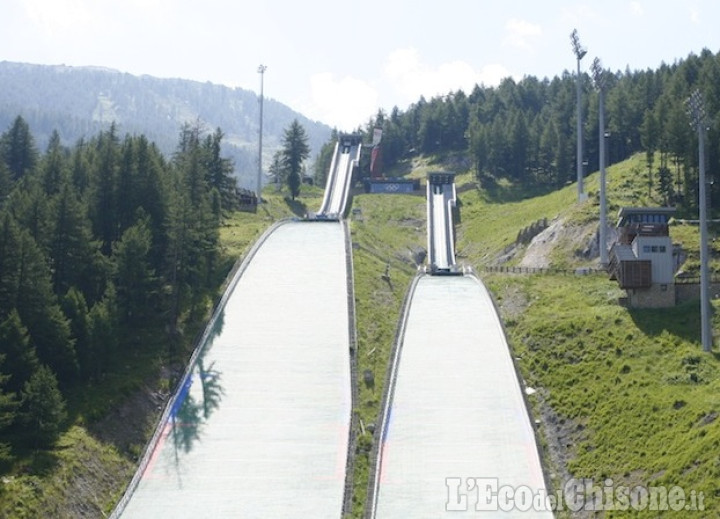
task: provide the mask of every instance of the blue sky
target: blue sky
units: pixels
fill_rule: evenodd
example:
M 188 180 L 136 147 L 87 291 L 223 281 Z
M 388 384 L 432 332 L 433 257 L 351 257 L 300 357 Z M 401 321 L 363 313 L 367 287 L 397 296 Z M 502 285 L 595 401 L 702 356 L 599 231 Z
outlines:
M 405 108 L 423 95 L 427 98 L 459 89 L 468 91 L 477 83 L 494 86 L 504 77 L 552 77 L 576 69 L 569 36 L 575 27 L 588 53 L 581 64 L 586 71 L 596 55 L 609 70 L 657 68 L 662 62 L 671 63 L 707 48 L 716 54 L 720 49 L 720 3 L 715 0 L 607 0 L 600 2 L 565 0 L 443 0 L 367 0 L 363 1 L 317 0 L 259 0 L 255 2 L 232 0 L 2 0 L 0 19 L 0 60 L 79 66 L 103 66 L 131 73 L 205 81 L 259 91 L 258 65 L 265 64 L 264 93 L 311 118 L 348 131 L 362 125 L 380 109 Z

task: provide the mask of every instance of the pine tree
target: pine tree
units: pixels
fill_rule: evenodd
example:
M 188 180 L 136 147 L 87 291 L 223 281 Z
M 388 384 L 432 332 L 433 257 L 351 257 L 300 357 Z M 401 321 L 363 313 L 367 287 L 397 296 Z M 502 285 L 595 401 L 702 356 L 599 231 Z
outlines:
M 138 207 L 142 209 L 142 213 L 149 216 L 148 224 L 152 235 L 151 265 L 157 272 L 161 272 L 165 257 L 165 249 L 167 245 L 168 177 L 169 168 L 165 163 L 160 153 L 156 147 L 148 142 L 144 136 L 140 136 L 137 141 L 136 148 L 138 177 L 136 186 Z M 137 221 L 137 207 L 135 215 Z
M 290 193 L 293 201 L 298 196 L 300 192 L 301 180 L 301 176 L 300 172 L 290 171 L 287 178 L 287 182 Z
M 56 129 L 51 135 L 47 150 L 41 161 L 41 171 L 43 188 L 46 195 L 51 196 L 59 192 L 63 179 L 66 174 L 65 169 L 65 152 L 62 147 L 60 141 L 60 137 Z
M 155 274 L 149 263 L 149 257 L 152 245 L 152 237 L 147 218 L 141 218 L 136 224 L 125 231 L 121 238 L 115 245 L 113 251 L 116 267 L 116 280 L 118 304 L 121 319 L 126 322 L 134 320 L 141 321 L 148 319 L 151 311 L 149 303 L 155 288 Z
M 663 166 L 658 169 L 658 182 L 659 184 L 658 189 L 663 199 L 663 203 L 668 206 L 674 198 L 675 194 L 673 186 L 673 178 L 672 173 L 668 167 Z
M 19 179 L 29 172 L 33 170 L 37 162 L 38 153 L 27 122 L 20 116 L 17 116 L 13 123 L 7 132 L 0 137 L 0 155 L 9 169 L 13 179 Z
M 8 375 L 8 379 L 5 383 L 5 387 L 8 391 L 19 393 L 24 385 L 38 368 L 39 363 L 35 349 L 31 344 L 28 331 L 21 321 L 20 317 L 16 310 L 12 310 L 5 320 L 0 323 L 0 355 L 4 357 L 3 369 Z
M 118 332 L 119 326 L 117 320 L 117 300 L 115 290 L 112 284 L 109 284 L 103 299 L 94 305 L 90 310 L 88 316 L 88 351 L 85 359 L 87 363 L 85 369 L 92 378 L 99 379 L 102 374 L 110 368 L 119 344 Z
M 28 231 L 35 242 L 40 246 L 43 251 L 47 251 L 49 244 L 49 230 L 51 226 L 49 214 L 49 200 L 43 189 L 41 184 L 36 175 L 25 176 L 20 182 L 8 205 L 10 210 L 17 220 L 20 227 Z
M 230 210 L 237 207 L 236 197 L 237 181 L 232 175 L 234 167 L 232 161 L 221 156 L 221 145 L 224 135 L 220 128 L 217 128 L 213 134 L 206 136 L 203 146 L 203 153 L 205 157 L 205 168 L 207 172 L 207 179 L 210 189 L 215 188 L 220 195 L 221 204 L 224 210 Z
M 71 163 L 71 179 L 74 187 L 80 195 L 84 194 L 89 185 L 90 179 L 90 165 L 85 141 L 81 138 L 72 151 Z
M 41 362 L 51 367 L 63 382 L 69 382 L 77 372 L 77 363 L 68 320 L 64 315 L 53 292 L 49 269 L 42 253 L 33 239 L 26 231 L 20 233 L 17 263 L 17 281 L 16 308 L 24 325 L 28 328 L 32 342 L 36 349 Z
M 126 136 L 119 153 L 120 157 L 120 164 L 118 170 L 116 191 L 117 209 L 117 231 L 119 235 L 134 224 L 136 210 L 139 206 L 139 202 L 138 198 L 140 194 L 138 186 L 139 171 L 138 173 L 137 163 L 135 139 L 129 136 Z
M 659 131 L 658 124 L 651 110 L 646 110 L 644 115 L 643 122 L 641 129 L 641 142 L 645 150 L 646 161 L 648 172 L 648 195 L 652 197 L 653 181 L 652 175 L 654 160 L 659 138 Z
M 24 437 L 35 447 L 48 447 L 58 438 L 63 424 L 67 416 L 65 402 L 59 389 L 57 380 L 51 369 L 46 366 L 42 365 L 38 369 L 25 384 L 21 393 L 20 422 L 24 427 Z
M 486 167 L 488 151 L 487 152 L 488 144 L 487 133 L 484 124 L 480 121 L 479 117 L 473 117 L 468 128 L 469 148 L 470 153 L 474 161 L 476 178 L 480 179 L 483 171 Z
M 63 180 L 59 193 L 52 201 L 50 212 L 52 216 L 51 220 L 52 228 L 50 242 L 50 255 L 53 285 L 56 294 L 62 295 L 72 286 L 80 287 L 90 291 L 91 272 L 93 267 L 93 244 L 89 220 L 86 216 L 84 206 L 74 193 L 71 185 L 68 180 Z
M 512 114 L 507 138 L 508 154 L 508 173 L 517 180 L 522 180 L 526 175 L 528 149 L 529 133 L 526 120 L 523 113 L 518 110 Z
M 4 206 L 6 201 L 9 195 L 13 185 L 9 170 L 4 162 L 5 161 L 0 160 L 0 211 Z
M 4 437 L 16 420 L 19 402 L 15 393 L 7 389 L 6 385 L 10 377 L 7 373 L 7 367 L 5 366 L 3 357 L 0 354 L 0 365 L 3 371 L 0 375 L 0 436 Z M 12 460 L 11 444 L 6 442 L 0 442 L 0 466 L 7 464 Z
M 219 234 L 219 219 L 212 212 L 212 198 L 201 144 L 199 126 L 186 125 L 181 132 L 178 150 L 173 158 L 174 174 L 168 209 L 167 228 L 167 265 L 166 270 L 171 289 L 170 300 L 170 328 L 175 333 L 180 315 L 188 307 L 192 313 L 204 310 L 204 304 L 208 289 L 212 282 L 217 262 Z
M 93 164 L 90 180 L 91 184 L 91 200 L 90 213 L 94 234 L 102 243 L 101 249 L 104 255 L 110 256 L 113 241 L 117 238 L 118 226 L 116 187 L 119 165 L 119 143 L 116 133 L 116 128 L 113 123 L 109 131 L 102 133 L 96 141 L 96 149 L 97 157 Z
M 549 179 L 555 167 L 556 152 L 555 151 L 558 141 L 558 137 L 555 125 L 551 120 L 544 125 L 544 127 L 540 138 L 538 154 L 539 153 L 539 168 Z
M 75 287 L 71 287 L 61 299 L 61 307 L 70 324 L 71 336 L 74 341 L 80 376 L 85 380 L 89 379 L 93 373 L 94 364 L 93 366 L 92 350 L 90 342 L 90 322 L 88 305 L 82 292 Z
M 274 178 L 278 191 L 280 190 L 282 185 L 286 184 L 285 174 L 282 163 L 282 154 L 279 150 L 274 153 L 273 158 L 271 164 L 269 168 L 269 172 L 270 176 Z M 325 180 L 323 176 L 323 180 L 321 185 L 324 185 Z M 329 162 L 328 164 L 328 170 L 329 168 Z
M 18 270 L 20 241 L 20 231 L 16 222 L 9 211 L 0 212 L 0 320 L 8 315 L 15 307 L 17 297 L 17 293 L 19 274 Z
M 308 143 L 308 138 L 305 130 L 296 118 L 284 132 L 282 153 L 283 161 L 283 168 L 286 172 L 287 182 L 293 200 L 299 195 L 302 178 L 302 165 L 309 155 L 310 149 Z

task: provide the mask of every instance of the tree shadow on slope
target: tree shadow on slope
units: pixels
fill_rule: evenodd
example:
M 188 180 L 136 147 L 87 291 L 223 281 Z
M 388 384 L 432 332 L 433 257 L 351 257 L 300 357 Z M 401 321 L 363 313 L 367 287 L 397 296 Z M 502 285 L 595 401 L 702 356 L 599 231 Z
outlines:
M 285 197 L 284 200 L 289 209 L 293 212 L 292 213 L 299 217 L 304 217 L 307 213 L 307 207 L 305 203 L 297 199 L 294 200 L 288 197 Z
M 53 473 L 56 469 L 59 463 L 60 459 L 58 454 L 54 448 L 38 448 L 28 445 L 23 444 L 23 439 L 16 439 L 12 448 L 8 444 L 3 445 L 2 454 L 0 461 L 0 474 L 4 475 L 14 473 L 23 476 L 28 475 L 36 477 L 44 477 Z M 0 516 L 4 517 L 2 510 L 0 510 Z
M 405 177 L 409 175 L 413 170 L 413 164 L 411 160 L 405 159 L 394 164 L 390 167 L 388 167 L 384 173 L 385 176 L 394 178 Z
M 484 192 L 484 197 L 488 202 L 500 204 L 505 203 L 516 202 L 549 194 L 559 189 L 558 185 L 551 183 L 535 184 L 525 184 L 521 182 L 515 182 L 504 177 L 497 177 L 486 174 L 482 174 L 479 179 L 479 186 L 481 191 Z

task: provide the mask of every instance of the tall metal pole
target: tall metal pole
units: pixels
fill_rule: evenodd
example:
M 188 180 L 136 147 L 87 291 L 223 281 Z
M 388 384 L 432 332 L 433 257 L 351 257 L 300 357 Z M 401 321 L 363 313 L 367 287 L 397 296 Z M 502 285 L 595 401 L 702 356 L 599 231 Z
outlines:
M 707 202 L 705 166 L 705 110 L 703 98 L 699 91 L 695 90 L 687 101 L 692 119 L 698 133 L 699 173 L 699 199 L 700 239 L 701 285 L 701 337 L 703 350 L 707 352 L 711 351 L 713 341 L 710 318 L 708 252 L 707 209 Z
M 599 234 L 600 262 L 603 267 L 607 267 L 608 263 L 607 236 L 606 182 L 605 155 L 605 135 L 604 102 L 605 76 L 599 59 L 596 57 L 592 64 L 592 68 L 595 85 L 598 90 L 599 96 L 599 155 L 600 177 L 600 224 Z
M 259 109 L 259 140 L 258 153 L 258 166 L 257 187 L 256 191 L 257 197 L 257 205 L 261 204 L 262 196 L 261 198 L 262 182 L 262 150 L 263 128 L 263 103 L 264 73 L 267 69 L 267 66 L 261 64 L 258 68 L 258 72 L 260 75 L 260 86 Z
M 604 88 L 599 91 L 599 151 L 600 173 L 600 240 L 601 244 L 600 253 L 600 262 L 603 267 L 608 266 L 607 233 L 607 218 L 606 185 L 605 150 L 605 136 L 604 105 Z
M 582 118 L 582 110 L 581 75 L 580 62 L 587 52 L 580 44 L 579 38 L 576 28 L 571 34 L 571 41 L 577 61 L 576 96 L 577 98 L 577 136 L 576 147 L 577 151 L 576 162 L 577 175 L 578 195 L 578 202 L 584 201 L 583 172 L 583 168 L 582 164 L 583 158 L 583 141 Z

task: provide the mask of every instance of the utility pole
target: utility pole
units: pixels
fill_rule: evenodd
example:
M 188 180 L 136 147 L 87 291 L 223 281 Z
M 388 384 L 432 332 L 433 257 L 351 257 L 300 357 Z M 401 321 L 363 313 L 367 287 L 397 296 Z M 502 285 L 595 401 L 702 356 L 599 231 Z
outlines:
M 262 150 L 263 128 L 263 98 L 264 78 L 264 74 L 267 69 L 267 66 L 261 64 L 258 68 L 258 72 L 260 75 L 260 86 L 259 109 L 259 135 L 258 158 L 258 165 L 257 188 L 256 192 L 257 194 L 257 204 L 260 205 L 262 200 L 261 196 L 262 184 Z
M 686 101 L 688 112 L 692 120 L 692 126 L 698 131 L 699 175 L 699 204 L 701 283 L 701 331 L 702 347 L 705 352 L 711 352 L 713 342 L 710 317 L 708 253 L 707 204 L 705 165 L 705 145 L 706 115 L 703 95 L 696 89 Z
M 605 154 L 605 133 L 604 110 L 604 94 L 606 79 L 600 60 L 596 57 L 591 65 L 595 86 L 599 94 L 599 158 L 600 180 L 600 226 L 599 230 L 600 260 L 601 266 L 605 268 L 608 266 L 607 233 L 606 185 Z
M 581 59 L 586 55 L 587 50 L 581 46 L 576 28 L 574 29 L 570 36 L 573 49 L 577 62 L 576 94 L 577 100 L 577 141 L 576 145 L 577 153 L 576 161 L 578 192 L 578 201 L 581 202 L 585 199 L 583 184 L 583 169 L 582 165 L 583 157 L 583 140 L 582 113 L 581 72 L 580 65 Z

